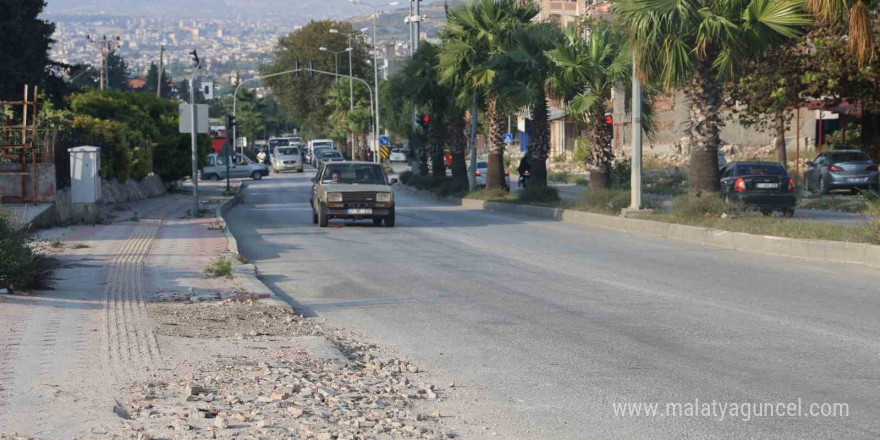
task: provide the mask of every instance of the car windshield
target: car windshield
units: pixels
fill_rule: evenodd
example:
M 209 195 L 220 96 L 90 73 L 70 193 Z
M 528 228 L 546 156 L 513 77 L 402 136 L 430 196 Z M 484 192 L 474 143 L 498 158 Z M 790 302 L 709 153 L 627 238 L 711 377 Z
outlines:
M 477 167 L 478 169 L 483 168 L 488 168 L 488 163 L 484 161 L 482 161 L 477 163 Z
M 387 185 L 387 178 L 384 171 L 381 166 L 372 164 L 333 163 L 327 166 L 323 176 L 323 183 L 365 184 L 372 184 Z
M 280 148 L 277 150 L 277 154 L 285 156 L 298 155 L 300 154 L 299 149 L 294 147 L 290 147 L 288 148 Z
M 340 158 L 342 157 L 340 153 L 335 151 L 321 151 L 319 154 L 322 159 L 333 158 Z
M 284 146 L 288 146 L 290 142 L 286 139 L 274 139 L 269 141 L 269 146 L 275 148 L 273 147 Z
M 736 171 L 736 175 L 749 176 L 786 176 L 786 171 L 780 164 L 770 163 L 765 164 L 738 164 Z
M 316 142 L 314 143 L 313 144 L 313 148 L 328 147 L 332 147 L 332 143 L 330 142 Z
M 870 160 L 864 153 L 858 152 L 843 152 L 839 153 L 834 153 L 829 155 L 829 161 L 833 163 L 850 162 L 861 162 Z

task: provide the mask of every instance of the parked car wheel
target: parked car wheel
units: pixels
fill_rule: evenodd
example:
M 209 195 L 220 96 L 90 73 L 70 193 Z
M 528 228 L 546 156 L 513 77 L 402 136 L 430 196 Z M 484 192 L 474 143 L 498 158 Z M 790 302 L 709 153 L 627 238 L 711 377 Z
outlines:
M 322 228 L 327 227 L 329 223 L 329 219 L 326 213 L 324 213 L 323 209 L 318 208 L 320 209 L 317 213 L 317 220 L 318 226 Z
M 374 225 L 377 226 L 381 225 L 383 220 L 382 218 L 373 218 L 372 220 Z
M 261 180 L 263 176 L 261 172 L 257 171 L 255 171 L 251 176 L 253 180 Z
M 316 212 L 313 207 L 312 223 L 314 224 L 318 224 L 319 221 L 317 212 Z
M 824 177 L 820 177 L 818 185 L 818 193 L 821 194 L 828 194 L 829 192 Z
M 220 180 L 220 176 L 215 174 L 210 174 L 206 176 L 204 176 L 204 180 L 212 181 L 216 181 L 215 182 Z

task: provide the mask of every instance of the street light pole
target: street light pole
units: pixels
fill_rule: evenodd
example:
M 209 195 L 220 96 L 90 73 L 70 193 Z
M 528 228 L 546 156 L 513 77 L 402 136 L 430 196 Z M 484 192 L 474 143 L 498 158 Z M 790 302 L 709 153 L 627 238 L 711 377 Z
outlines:
M 198 166 L 197 127 L 197 116 L 194 97 L 195 97 L 194 79 L 200 69 L 201 64 L 195 49 L 192 54 L 196 63 L 195 68 L 190 77 L 190 103 L 191 123 L 190 127 L 191 131 L 192 165 L 193 199 L 193 217 L 199 217 L 198 186 Z
M 632 114 L 632 138 L 631 185 L 631 203 L 630 210 L 637 211 L 641 209 L 642 203 L 642 196 L 641 192 L 642 188 L 642 97 L 641 84 L 637 75 L 637 65 L 634 53 L 633 58 L 631 114 Z

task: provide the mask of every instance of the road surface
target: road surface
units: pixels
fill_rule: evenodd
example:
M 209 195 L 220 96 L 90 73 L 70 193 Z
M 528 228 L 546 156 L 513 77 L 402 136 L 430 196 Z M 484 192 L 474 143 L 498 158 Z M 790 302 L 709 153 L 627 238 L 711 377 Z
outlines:
M 331 228 L 313 227 L 308 199 L 312 170 L 302 174 L 274 176 L 248 185 L 245 203 L 231 211 L 227 221 L 249 261 L 255 263 L 271 288 L 306 314 L 357 331 L 420 364 L 439 378 L 456 381 L 456 406 L 445 411 L 485 429 L 486 435 L 471 438 L 546 439 L 877 439 L 880 435 L 880 272 L 855 266 L 797 261 L 535 219 L 498 215 L 414 199 L 404 191 L 397 192 L 397 228 L 384 228 L 365 223 L 331 222 Z M 625 403 L 659 403 L 658 416 L 627 416 L 614 413 Z M 788 412 L 787 404 L 799 405 L 801 417 L 770 417 L 745 403 L 774 403 L 774 411 Z M 812 403 L 836 405 L 843 417 L 809 417 Z M 697 415 L 679 416 L 675 404 L 697 407 Z M 704 404 L 714 405 L 714 413 L 700 414 Z M 738 416 L 731 415 L 732 404 L 738 404 Z

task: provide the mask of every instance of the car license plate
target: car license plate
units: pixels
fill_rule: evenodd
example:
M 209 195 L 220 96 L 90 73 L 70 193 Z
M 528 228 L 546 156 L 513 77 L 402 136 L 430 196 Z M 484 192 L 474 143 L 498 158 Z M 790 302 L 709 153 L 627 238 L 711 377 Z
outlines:
M 372 209 L 370 208 L 350 208 L 345 211 L 349 214 L 372 214 Z
M 866 182 L 867 180 L 867 178 L 859 177 L 857 178 L 847 178 L 847 182 L 855 183 Z
M 757 183 L 756 186 L 759 189 L 777 189 L 778 187 L 778 183 Z

